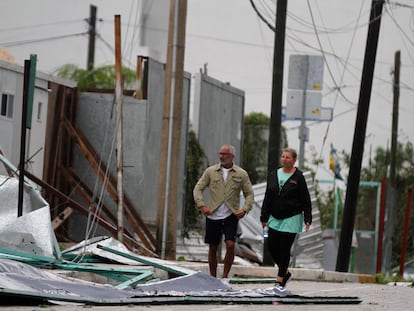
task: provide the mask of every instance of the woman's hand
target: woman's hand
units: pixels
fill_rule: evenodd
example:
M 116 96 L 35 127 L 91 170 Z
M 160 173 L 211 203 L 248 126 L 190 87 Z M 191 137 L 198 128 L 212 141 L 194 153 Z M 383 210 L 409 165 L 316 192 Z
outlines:
M 310 229 L 311 224 L 309 223 L 305 223 L 305 232 L 308 232 Z

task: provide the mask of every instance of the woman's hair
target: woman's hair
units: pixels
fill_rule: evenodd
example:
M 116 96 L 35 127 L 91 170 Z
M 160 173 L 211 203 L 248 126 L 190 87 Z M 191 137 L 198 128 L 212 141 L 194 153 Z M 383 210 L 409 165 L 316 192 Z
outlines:
M 289 148 L 285 148 L 281 151 L 284 152 L 289 152 L 296 161 L 297 157 L 297 153 L 295 149 L 291 148 L 287 147 Z

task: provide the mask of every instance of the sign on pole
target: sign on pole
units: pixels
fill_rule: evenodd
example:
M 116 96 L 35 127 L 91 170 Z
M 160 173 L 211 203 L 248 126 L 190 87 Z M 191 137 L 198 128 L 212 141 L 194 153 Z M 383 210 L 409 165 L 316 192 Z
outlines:
M 321 113 L 321 107 L 322 95 L 320 91 L 314 91 L 292 90 L 288 90 L 287 95 L 286 104 L 287 102 L 286 115 L 289 118 L 301 117 L 304 116 L 305 120 L 311 119 L 315 119 L 319 120 Z M 303 108 L 305 109 L 304 114 L 302 113 Z
M 324 64 L 323 57 L 318 55 L 291 55 L 289 59 L 288 85 L 288 89 L 309 90 L 317 90 L 321 91 L 323 82 L 323 72 Z

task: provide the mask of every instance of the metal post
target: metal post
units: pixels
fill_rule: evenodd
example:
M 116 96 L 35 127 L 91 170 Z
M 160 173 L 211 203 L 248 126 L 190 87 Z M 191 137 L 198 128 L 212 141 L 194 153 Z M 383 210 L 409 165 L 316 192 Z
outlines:
M 299 161 L 298 165 L 300 169 L 303 169 L 304 165 L 304 159 L 306 136 L 306 91 L 308 88 L 307 82 L 303 91 L 302 107 L 301 114 L 301 123 L 299 136 L 300 142 L 299 157 Z M 309 68 L 309 55 L 306 55 L 306 65 L 305 69 L 304 76 L 308 78 Z M 306 78 L 306 82 L 307 81 L 309 80 Z

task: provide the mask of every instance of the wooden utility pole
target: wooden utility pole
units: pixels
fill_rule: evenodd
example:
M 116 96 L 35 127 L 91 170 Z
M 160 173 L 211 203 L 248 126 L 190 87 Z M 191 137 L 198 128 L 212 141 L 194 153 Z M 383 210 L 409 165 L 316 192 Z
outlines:
M 179 173 L 180 163 L 181 130 L 183 86 L 184 74 L 184 60 L 185 32 L 187 8 L 187 0 L 171 0 L 170 5 L 170 10 L 168 40 L 165 86 L 160 158 L 159 190 L 157 216 L 157 251 L 164 259 L 175 259 L 176 251 L 177 217 L 177 203 L 180 192 L 178 188 L 180 175 Z
M 271 110 L 269 128 L 268 151 L 268 163 L 267 167 L 269 176 L 270 172 L 278 167 L 280 155 L 282 116 L 282 103 L 283 85 L 285 42 L 286 22 L 287 4 L 287 0 L 278 0 L 277 3 L 276 14 L 275 21 L 276 19 L 274 42 L 273 69 L 272 94 L 271 105 Z M 263 265 L 268 266 L 275 265 L 268 250 L 267 243 L 267 238 L 264 239 L 263 260 Z
M 95 43 L 96 37 L 96 23 L 97 7 L 93 5 L 90 5 L 90 14 L 88 22 L 89 29 L 88 34 L 89 32 L 88 56 L 87 61 L 87 70 L 90 71 L 94 68 Z
M 279 160 L 281 141 L 282 111 L 283 78 L 284 70 L 285 37 L 286 27 L 287 0 L 277 0 L 276 16 L 276 20 L 274 42 L 273 69 L 272 87 L 271 110 L 269 129 L 268 156 L 268 173 L 277 168 L 279 164 Z
M 399 105 L 400 83 L 401 52 L 396 50 L 395 57 L 394 71 L 393 88 L 393 105 L 392 122 L 391 145 L 391 149 L 390 156 L 391 154 L 390 169 L 390 186 L 395 187 L 396 162 L 397 153 L 398 133 L 398 127 Z
M 372 0 L 367 39 L 360 90 L 356 122 L 351 155 L 348 181 L 345 200 L 343 218 L 337 257 L 336 267 L 336 271 L 343 272 L 348 272 L 350 257 L 356 210 L 356 206 L 360 179 L 361 168 L 364 146 L 371 93 L 373 76 L 375 65 L 376 54 L 384 0 Z
M 123 223 L 123 124 L 122 90 L 122 66 L 121 43 L 121 19 L 120 15 L 115 15 L 115 60 L 116 82 L 115 92 L 116 102 L 116 126 L 117 150 L 116 154 L 117 158 L 117 192 L 118 196 L 117 209 L 117 238 L 122 243 L 123 239 L 124 228 Z
M 383 255 L 384 269 L 387 274 L 390 272 L 391 266 L 390 268 L 392 253 L 392 248 L 397 201 L 398 201 L 398 192 L 396 188 L 396 160 L 397 156 L 398 134 L 399 97 L 400 89 L 399 81 L 400 77 L 401 55 L 400 51 L 396 51 L 394 60 L 393 95 L 393 102 L 392 123 L 391 138 L 390 161 L 390 168 L 389 181 L 387 184 L 386 217 L 386 225 L 384 235 L 384 250 Z

